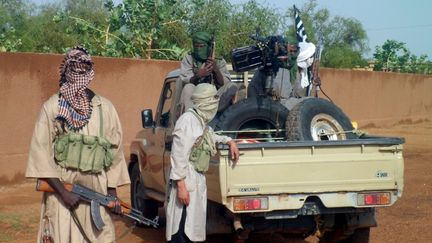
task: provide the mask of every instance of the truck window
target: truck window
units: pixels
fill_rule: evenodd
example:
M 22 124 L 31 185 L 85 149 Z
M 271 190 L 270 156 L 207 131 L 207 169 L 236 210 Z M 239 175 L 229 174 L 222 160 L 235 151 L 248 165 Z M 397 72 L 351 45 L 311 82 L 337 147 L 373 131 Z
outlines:
M 170 110 L 173 99 L 175 92 L 175 79 L 171 80 L 170 80 L 165 84 L 163 92 L 163 96 L 161 98 L 161 106 L 158 108 L 160 109 L 158 113 L 160 114 L 158 125 L 162 127 L 168 127 L 170 122 Z

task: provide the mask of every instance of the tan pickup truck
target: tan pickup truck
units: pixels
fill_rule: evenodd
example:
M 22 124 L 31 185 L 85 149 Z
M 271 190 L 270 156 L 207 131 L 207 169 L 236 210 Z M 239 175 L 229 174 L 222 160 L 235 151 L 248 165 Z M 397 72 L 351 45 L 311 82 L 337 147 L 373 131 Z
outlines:
M 227 134 L 238 140 L 241 154 L 239 162 L 234 166 L 230 163 L 228 156 L 228 147 L 220 145 L 218 155 L 212 158 L 207 176 L 209 206 L 207 229 L 208 234 L 237 232 L 240 237 L 248 237 L 249 233 L 264 233 L 299 234 L 303 236 L 314 234 L 323 242 L 369 242 L 370 227 L 376 226 L 375 208 L 391 206 L 402 196 L 404 181 L 404 162 L 402 154 L 403 138 L 391 137 L 358 136 L 343 112 L 333 104 L 323 99 L 310 98 L 301 100 L 290 111 L 271 99 L 238 101 L 212 122 L 215 131 Z M 165 199 L 166 184 L 169 179 L 170 162 L 171 134 L 178 115 L 178 103 L 183 85 L 178 78 L 179 73 L 177 69 L 166 77 L 154 118 L 150 109 L 143 110 L 142 115 L 143 130 L 139 131 L 131 145 L 129 170 L 132 182 L 131 191 L 131 199 L 133 206 L 140 209 L 147 218 L 156 216 Z

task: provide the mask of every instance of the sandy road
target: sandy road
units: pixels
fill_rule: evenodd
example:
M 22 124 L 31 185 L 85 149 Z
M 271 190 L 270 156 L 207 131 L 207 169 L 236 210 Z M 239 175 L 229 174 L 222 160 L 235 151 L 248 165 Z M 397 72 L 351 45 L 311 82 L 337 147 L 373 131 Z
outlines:
M 378 209 L 377 214 L 378 227 L 372 229 L 371 242 L 375 243 L 388 242 L 432 242 L 432 233 L 430 229 L 432 222 L 432 122 L 428 120 L 415 122 L 407 121 L 401 124 L 386 128 L 380 128 L 370 127 L 365 129 L 369 134 L 382 135 L 402 136 L 406 138 L 406 143 L 404 147 L 405 169 L 405 189 L 403 197 L 393 207 Z M 0 187 L 0 242 L 35 242 L 37 232 L 41 194 L 34 191 L 34 182 L 28 181 L 22 183 Z M 117 218 L 115 220 L 117 235 L 127 232 L 125 236 L 117 242 L 136 242 L 155 243 L 164 242 L 164 229 L 153 229 L 131 228 L 131 222 L 125 219 Z M 255 239 L 254 242 L 317 242 L 312 236 L 305 239 L 284 239 L 280 236 L 275 235 L 261 239 Z M 128 187 L 120 189 L 120 196 L 128 202 Z M 207 242 L 223 242 L 227 240 L 220 236 L 213 236 Z

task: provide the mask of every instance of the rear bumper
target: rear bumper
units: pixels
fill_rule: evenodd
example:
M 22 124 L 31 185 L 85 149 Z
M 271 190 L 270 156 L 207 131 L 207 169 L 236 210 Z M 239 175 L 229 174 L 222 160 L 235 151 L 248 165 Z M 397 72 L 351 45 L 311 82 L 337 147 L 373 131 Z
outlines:
M 381 192 L 390 192 L 391 197 L 390 199 L 390 203 L 385 205 L 377 205 L 359 206 L 357 201 L 359 193 L 364 193 L 364 191 L 360 192 L 332 193 L 308 194 L 292 194 L 270 195 L 260 195 L 259 197 L 268 197 L 268 209 L 258 210 L 237 211 L 234 207 L 234 199 L 252 197 L 254 196 L 228 197 L 225 206 L 227 208 L 234 213 L 266 213 L 271 216 L 271 212 L 280 211 L 286 212 L 285 218 L 294 218 L 300 215 L 314 215 L 330 213 L 346 213 L 373 207 L 384 207 L 393 205 L 398 198 L 398 192 L 389 190 L 387 191 L 378 191 Z

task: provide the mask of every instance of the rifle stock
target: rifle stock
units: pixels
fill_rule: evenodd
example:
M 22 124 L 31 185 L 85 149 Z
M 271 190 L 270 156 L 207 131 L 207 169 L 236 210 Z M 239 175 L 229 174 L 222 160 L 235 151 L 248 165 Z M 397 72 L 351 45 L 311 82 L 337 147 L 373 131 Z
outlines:
M 36 191 L 47 192 L 55 192 L 55 191 L 49 184 L 45 179 L 37 179 L 36 184 Z M 63 183 L 64 188 L 68 191 L 71 192 L 73 187 L 73 185 L 69 183 Z

